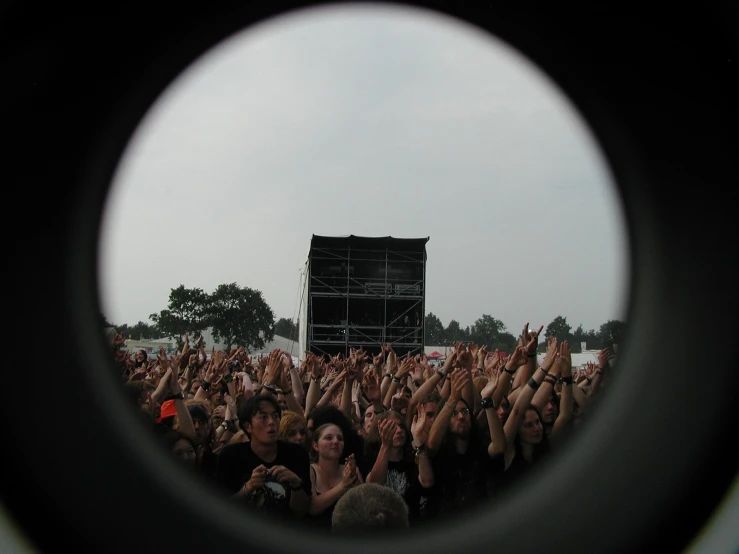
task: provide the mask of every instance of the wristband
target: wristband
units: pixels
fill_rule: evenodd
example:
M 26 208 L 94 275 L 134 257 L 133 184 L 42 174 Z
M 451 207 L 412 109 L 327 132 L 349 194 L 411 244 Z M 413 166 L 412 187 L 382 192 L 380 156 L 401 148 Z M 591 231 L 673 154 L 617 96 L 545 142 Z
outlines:
M 555 385 L 557 381 L 555 378 L 548 376 L 544 379 L 544 383 L 545 382 L 552 385 L 553 386 Z
M 391 374 L 387 373 L 385 374 L 384 374 L 382 378 L 383 380 L 387 377 L 391 377 L 392 378 L 393 376 Z
M 201 388 L 205 390 L 207 393 L 210 389 L 210 385 L 212 384 L 206 381 L 202 381 L 201 384 Z
M 573 383 L 573 379 L 572 376 L 567 376 L 569 377 L 560 377 L 558 382 L 564 385 L 570 385 Z
M 495 407 L 493 401 L 491 397 L 487 397 L 489 398 L 483 398 L 481 404 L 482 409 L 484 410 Z
M 528 385 L 529 386 L 535 390 L 539 388 L 540 384 L 538 383 L 531 377 L 528 381 L 527 383 Z
M 440 376 L 442 380 L 446 378 L 447 377 L 447 373 L 446 372 L 442 370 L 439 370 L 435 373 Z
M 262 387 L 263 388 L 270 392 L 274 394 L 276 394 L 276 388 L 272 385 L 267 384 L 263 384 Z
M 516 371 L 516 369 L 510 370 L 503 366 L 502 370 L 510 375 L 514 375 Z
M 398 378 L 394 376 L 392 378 L 392 382 L 395 383 L 400 383 L 401 380 Z
M 311 377 L 311 380 L 315 382 L 320 384 L 320 379 L 322 378 L 318 377 Z

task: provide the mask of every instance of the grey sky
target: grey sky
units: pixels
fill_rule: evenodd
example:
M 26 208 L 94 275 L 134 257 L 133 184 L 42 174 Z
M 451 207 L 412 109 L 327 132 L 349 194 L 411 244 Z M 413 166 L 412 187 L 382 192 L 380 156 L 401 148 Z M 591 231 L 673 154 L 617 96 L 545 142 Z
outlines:
M 543 74 L 510 48 L 474 29 L 442 17 L 403 8 L 345 7 L 290 15 L 238 35 L 205 56 L 168 89 L 141 126 L 124 157 L 110 196 L 101 242 L 101 295 L 106 314 L 111 322 L 133 324 L 166 307 L 170 289 L 182 284 L 212 292 L 218 284 L 233 282 L 261 290 L 278 317 L 292 317 L 296 309 L 300 269 L 306 259 L 312 234 L 414 237 L 429 236 L 426 307 L 446 324 L 454 317 L 465 327 L 485 312 L 503 321 L 515 334 L 527 319 L 535 327 L 563 314 L 571 324 L 595 328 L 610 318 L 624 318 L 628 269 L 626 238 L 619 200 L 596 144 L 579 116 Z

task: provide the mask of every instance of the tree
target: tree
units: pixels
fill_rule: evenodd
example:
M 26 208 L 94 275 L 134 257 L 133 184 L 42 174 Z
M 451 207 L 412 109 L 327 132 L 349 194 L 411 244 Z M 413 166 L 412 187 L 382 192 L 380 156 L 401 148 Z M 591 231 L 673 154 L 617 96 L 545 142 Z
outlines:
M 445 330 L 441 321 L 437 316 L 430 312 L 425 316 L 425 343 L 434 346 L 445 344 Z
M 497 342 L 489 345 L 489 351 L 492 351 L 496 349 L 500 350 L 502 352 L 510 353 L 514 350 L 518 343 L 518 338 L 512 334 L 506 331 L 502 331 L 504 332 L 500 332 L 497 338 Z
M 459 322 L 453 319 L 452 319 L 446 328 L 444 332 L 444 336 L 446 343 L 450 343 L 456 341 L 467 341 L 467 336 L 464 331 L 460 326 Z
M 294 341 L 298 341 L 298 332 L 299 334 L 298 326 L 294 323 L 292 319 L 280 318 L 275 325 L 274 333 L 279 336 L 287 338 Z
M 469 336 L 469 340 L 479 345 L 488 345 L 489 347 L 500 342 L 500 334 L 506 332 L 506 327 L 503 322 L 487 314 L 483 314 L 481 318 L 477 319 L 470 329 Z
M 547 327 L 545 331 L 545 336 L 547 340 L 552 337 L 555 337 L 559 343 L 566 341 L 570 341 L 571 335 L 571 327 L 567 322 L 566 318 L 562 316 L 557 316 Z
M 615 344 L 619 344 L 625 332 L 626 324 L 619 320 L 608 320 L 607 322 L 601 325 L 598 335 L 600 342 L 600 348 L 611 347 Z
M 148 324 L 140 320 L 136 325 L 130 327 L 126 324 L 117 327 L 118 332 L 124 335 L 124 337 L 136 340 L 161 338 L 161 334 L 156 326 Z
M 572 353 L 581 353 L 582 351 L 581 345 L 584 341 L 587 344 L 586 334 L 581 324 L 579 324 L 576 330 L 571 334 L 570 347 Z
M 184 341 L 184 334 L 188 333 L 191 337 L 199 334 L 208 327 L 209 297 L 201 288 L 187 289 L 183 284 L 177 288 L 171 290 L 169 298 L 168 309 L 150 315 L 150 319 L 154 322 L 159 332 L 164 336 L 176 339 L 178 348 L 182 348 Z
M 262 296 L 262 292 L 246 287 L 240 287 L 235 283 L 219 285 L 211 296 L 208 314 L 214 338 L 218 341 L 225 344 L 228 350 L 237 345 L 250 349 L 255 348 L 263 348 L 267 342 L 273 340 L 275 332 L 275 320 L 274 313 Z

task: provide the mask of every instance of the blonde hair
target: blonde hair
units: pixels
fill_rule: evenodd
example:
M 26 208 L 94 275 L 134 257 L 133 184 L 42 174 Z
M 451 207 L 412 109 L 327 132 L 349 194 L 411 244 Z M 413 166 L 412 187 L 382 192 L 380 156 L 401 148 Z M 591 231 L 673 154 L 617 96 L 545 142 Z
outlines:
M 283 441 L 287 442 L 289 430 L 296 424 L 302 424 L 305 428 L 306 423 L 305 419 L 296 412 L 288 411 L 283 411 L 281 419 L 278 434 L 278 438 Z
M 235 444 L 243 442 L 248 442 L 248 438 L 246 434 L 243 430 L 240 430 L 232 436 L 230 440 L 229 439 L 228 444 Z

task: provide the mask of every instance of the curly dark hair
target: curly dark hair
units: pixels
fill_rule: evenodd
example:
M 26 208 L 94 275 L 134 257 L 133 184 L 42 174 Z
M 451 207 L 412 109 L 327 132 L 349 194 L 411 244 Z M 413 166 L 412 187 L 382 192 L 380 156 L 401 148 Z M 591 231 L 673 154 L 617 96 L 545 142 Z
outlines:
M 361 455 L 364 449 L 364 442 L 356 430 L 351 422 L 340 409 L 332 405 L 315 407 L 305 420 L 312 422 L 312 429 L 315 430 L 324 425 L 330 423 L 338 426 L 341 430 L 345 440 L 344 455 L 347 457 L 353 453 L 357 459 Z

